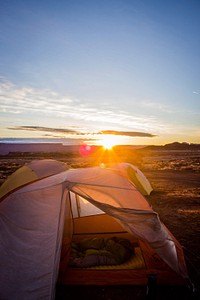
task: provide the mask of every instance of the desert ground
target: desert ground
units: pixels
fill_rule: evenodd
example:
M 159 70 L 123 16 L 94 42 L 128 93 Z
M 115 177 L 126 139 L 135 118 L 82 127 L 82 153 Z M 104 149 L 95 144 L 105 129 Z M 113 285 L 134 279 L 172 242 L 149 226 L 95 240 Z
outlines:
M 16 152 L 0 156 L 0 185 L 4 182 L 9 175 L 21 166 L 30 161 L 36 159 L 50 158 L 62 161 L 74 168 L 85 167 L 111 162 L 128 162 L 137 166 L 145 175 L 149 180 L 153 188 L 153 192 L 146 198 L 159 215 L 163 223 L 167 226 L 183 247 L 187 265 L 190 277 L 198 292 L 200 288 L 200 151 L 176 150 L 178 151 L 144 151 L 139 149 L 135 150 L 119 148 L 112 151 L 112 153 L 108 151 L 101 153 L 97 151 L 90 155 L 86 156 L 82 156 L 78 153 L 23 153 Z M 58 286 L 55 300 L 73 298 L 81 294 L 83 299 L 104 299 L 109 300 L 128 299 L 145 299 L 146 292 L 146 288 L 128 286 L 102 287 L 71 287 L 66 290 L 66 287 Z M 168 287 L 166 288 L 158 289 L 156 299 L 193 299 L 188 295 L 188 291 L 178 288 Z M 200 299 L 197 292 L 194 299 Z

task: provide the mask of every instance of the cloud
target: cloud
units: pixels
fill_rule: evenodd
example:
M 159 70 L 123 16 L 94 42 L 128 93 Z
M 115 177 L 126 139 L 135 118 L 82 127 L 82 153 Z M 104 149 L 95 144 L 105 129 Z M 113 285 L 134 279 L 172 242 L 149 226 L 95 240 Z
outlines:
M 52 134 L 67 135 L 79 136 L 94 135 L 96 136 L 101 135 L 117 135 L 129 137 L 155 137 L 156 135 L 144 132 L 135 132 L 125 131 L 107 130 L 103 130 L 99 132 L 84 132 L 79 130 L 78 127 L 72 126 L 73 127 L 63 128 L 53 128 L 49 127 L 33 126 L 16 126 L 14 127 L 8 127 L 9 130 L 14 130 L 18 131 L 22 130 L 29 131 L 34 131 L 38 132 L 38 131 L 47 133 L 47 132 Z M 49 135 L 50 134 L 45 134 L 45 136 Z
M 48 127 L 34 126 L 16 126 L 14 127 L 8 127 L 8 129 L 13 130 L 20 131 L 18 130 L 33 131 L 39 132 L 37 131 L 45 132 L 56 133 L 60 134 L 75 135 L 84 135 L 85 133 L 78 131 L 80 130 L 72 129 L 77 127 L 74 126 L 70 128 L 52 128 Z
M 158 110 L 162 112 L 169 113 L 170 113 L 170 114 L 174 112 L 173 110 L 169 108 L 170 107 L 160 102 L 159 102 L 148 100 L 145 101 L 142 101 L 141 104 L 142 107 L 151 108 L 154 110 Z
M 115 135 L 125 136 L 130 137 L 154 137 L 157 136 L 149 133 L 143 132 L 133 132 L 123 131 L 107 130 L 103 130 L 105 131 L 98 132 L 98 134 Z
M 78 99 L 74 99 L 65 95 L 60 94 L 48 89 L 38 89 L 31 87 L 20 87 L 0 77 L 0 112 L 2 116 L 8 116 L 7 122 L 14 124 L 17 117 L 19 126 L 20 124 L 20 120 L 26 119 L 26 123 L 28 122 L 34 124 L 40 122 L 39 124 L 46 125 L 49 120 L 53 120 L 54 126 L 58 128 L 64 124 L 68 125 L 73 124 L 79 124 L 88 131 L 95 130 L 99 131 L 106 128 L 123 129 L 133 131 L 150 132 L 158 132 L 161 130 L 166 129 L 166 124 L 162 125 L 154 116 L 142 114 L 142 110 L 140 114 L 133 112 L 119 110 L 117 106 L 105 105 L 104 101 L 100 102 L 89 103 L 85 100 Z
M 50 90 L 44 89 L 38 89 L 27 87 L 22 87 L 20 88 L 8 81 L 4 81 L 0 83 L 0 97 L 1 109 L 5 112 L 14 113 L 16 110 L 19 113 L 27 112 L 31 113 L 31 112 L 35 113 L 38 112 L 42 113 L 55 112 L 60 110 L 61 112 L 65 105 L 69 105 L 73 102 L 70 98 L 66 96 L 62 96 Z

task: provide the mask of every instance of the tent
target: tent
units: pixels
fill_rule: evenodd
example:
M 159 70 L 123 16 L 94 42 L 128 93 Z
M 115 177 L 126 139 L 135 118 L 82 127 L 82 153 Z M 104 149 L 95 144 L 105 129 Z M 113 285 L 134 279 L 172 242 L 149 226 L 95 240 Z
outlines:
M 158 282 L 162 284 L 185 284 L 189 279 L 181 246 L 169 231 L 161 222 L 157 213 L 153 210 L 144 196 L 138 189 L 143 185 L 144 191 L 148 180 L 134 183 L 127 171 L 127 165 L 105 167 L 97 167 L 73 169 L 69 169 L 57 162 L 39 160 L 34 162 L 35 175 L 44 165 L 47 171 L 26 181 L 25 173 L 18 170 L 18 176 L 15 174 L 1 187 L 4 191 L 0 200 L 0 278 L 1 285 L 0 292 L 0 299 L 54 299 L 56 283 L 73 284 L 147 284 L 148 276 L 156 273 Z M 73 240 L 79 240 L 86 237 L 97 236 L 106 237 L 115 235 L 128 237 L 134 245 L 136 251 L 142 259 L 134 270 L 125 267 L 117 269 L 73 268 L 68 267 L 68 263 Z M 16 185 L 12 179 L 22 175 L 23 179 Z M 57 165 L 59 172 L 54 171 Z M 28 165 L 29 173 L 32 166 Z M 5 187 L 9 188 L 7 193 Z

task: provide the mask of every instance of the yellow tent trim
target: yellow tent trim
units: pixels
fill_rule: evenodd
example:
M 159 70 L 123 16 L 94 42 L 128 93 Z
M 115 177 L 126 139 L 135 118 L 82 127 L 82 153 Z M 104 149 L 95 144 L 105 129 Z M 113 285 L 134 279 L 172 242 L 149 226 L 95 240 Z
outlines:
M 34 181 L 38 179 L 38 178 L 34 171 L 29 168 L 30 167 L 24 166 L 20 168 L 11 175 L 8 178 L 2 185 L 0 188 L 0 198 L 4 197 L 6 195 L 15 189 L 28 183 Z

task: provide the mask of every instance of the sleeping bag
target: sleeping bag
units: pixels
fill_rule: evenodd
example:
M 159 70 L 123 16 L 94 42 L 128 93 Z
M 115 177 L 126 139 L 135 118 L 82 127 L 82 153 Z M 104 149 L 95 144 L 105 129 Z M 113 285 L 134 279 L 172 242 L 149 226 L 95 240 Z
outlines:
M 102 265 L 118 265 L 123 263 L 127 260 L 132 256 L 134 252 L 134 248 L 131 243 L 128 239 L 116 237 L 108 238 L 99 238 L 95 237 L 95 238 L 84 239 L 77 243 L 73 242 L 72 245 L 70 259 L 68 264 L 70 267 L 83 268 Z

